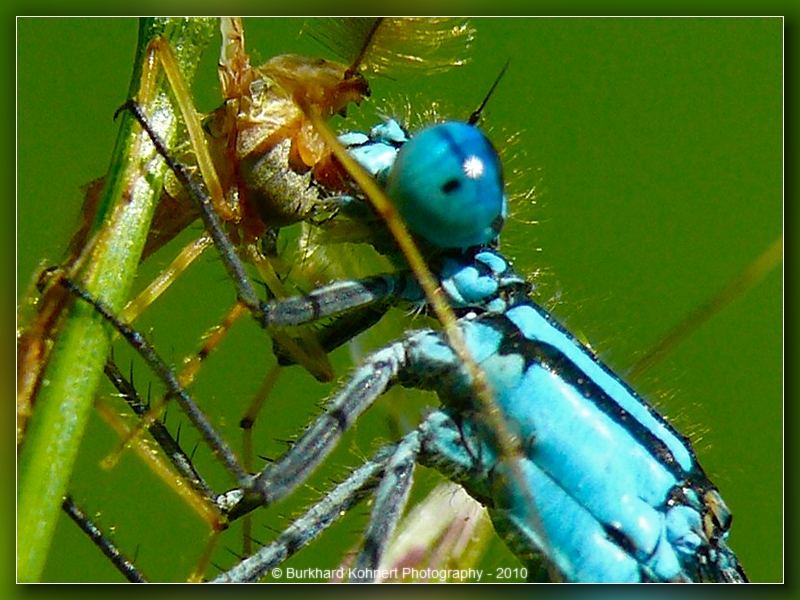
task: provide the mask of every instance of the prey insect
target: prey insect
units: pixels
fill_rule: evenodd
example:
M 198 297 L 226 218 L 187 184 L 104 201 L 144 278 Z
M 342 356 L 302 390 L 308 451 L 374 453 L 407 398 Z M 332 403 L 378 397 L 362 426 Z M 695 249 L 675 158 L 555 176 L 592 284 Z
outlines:
M 200 170 L 209 189 L 216 213 L 222 215 L 227 235 L 232 234 L 236 248 L 229 247 L 231 254 L 240 250 L 259 266 L 263 264 L 262 248 L 255 246 L 266 226 L 263 221 L 265 210 L 254 210 L 252 196 L 266 197 L 266 202 L 255 202 L 269 213 L 272 227 L 278 227 L 294 220 L 302 220 L 320 212 L 324 200 L 315 194 L 305 203 L 297 204 L 299 190 L 303 187 L 311 189 L 307 171 L 321 161 L 320 145 L 315 146 L 313 129 L 303 123 L 303 115 L 296 106 L 302 95 L 305 106 L 324 118 L 340 110 L 351 100 L 357 101 L 368 92 L 365 81 L 358 73 L 359 62 L 347 67 L 289 56 L 271 61 L 263 68 L 251 69 L 244 51 L 241 23 L 236 20 L 225 20 L 223 28 L 222 82 L 225 105 L 205 121 L 205 130 L 212 140 L 210 153 L 220 155 L 236 150 L 235 172 L 223 171 L 221 184 L 207 152 L 201 151 L 205 144 L 194 109 L 186 104 L 187 92 L 169 46 L 157 36 L 145 50 L 141 100 L 146 104 L 152 102 L 160 71 L 166 73 L 189 131 Z M 193 219 L 192 210 L 179 210 L 181 199 L 179 195 L 163 197 L 144 254 L 150 253 Z M 315 373 L 318 379 L 328 379 L 331 375 L 323 350 L 316 353 L 322 365 Z M 93 241 L 83 229 L 76 235 L 75 252 L 82 246 L 89 248 Z M 286 179 L 297 172 L 301 179 L 300 186 L 287 186 Z M 279 192 L 267 188 L 276 173 L 281 179 Z M 252 290 L 245 290 L 245 303 L 256 298 Z M 68 265 L 79 267 L 79 257 L 74 254 Z M 282 210 L 281 216 L 276 216 L 266 204 Z M 263 276 L 264 281 L 276 282 L 278 278 Z M 141 306 L 128 312 L 134 315 L 141 310 Z M 239 280 L 246 279 L 242 270 L 238 272 Z M 366 62 L 362 52 L 357 61 Z M 31 328 L 35 335 L 43 328 Z M 276 122 L 280 128 L 269 130 Z M 325 83 L 317 77 L 328 77 Z M 373 27 L 369 35 L 377 35 Z M 249 129 L 257 129 L 254 136 Z M 175 224 L 175 216 L 182 220 Z M 47 328 L 55 332 L 55 325 Z

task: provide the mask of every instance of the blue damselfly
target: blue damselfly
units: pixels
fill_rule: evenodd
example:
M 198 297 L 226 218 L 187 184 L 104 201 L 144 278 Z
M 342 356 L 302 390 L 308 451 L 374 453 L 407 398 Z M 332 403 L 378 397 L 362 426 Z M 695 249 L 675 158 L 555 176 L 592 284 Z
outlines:
M 488 126 L 527 130 L 516 148 L 526 149 L 527 157 L 507 164 L 539 167 L 541 171 L 510 185 L 521 192 L 536 182 L 538 204 L 532 209 L 519 209 L 507 228 L 503 248 L 521 272 L 548 267 L 538 282 L 562 298 L 553 307 L 573 330 L 607 343 L 595 348 L 620 371 L 635 361 L 635 355 L 694 306 L 741 268 L 775 236 L 780 221 L 777 209 L 778 161 L 764 158 L 779 148 L 780 21 L 712 21 L 713 31 L 700 30 L 704 23 L 682 19 L 663 29 L 660 21 L 617 20 L 481 21 L 477 64 L 498 56 L 511 57 L 513 94 L 497 95 L 488 111 Z M 766 484 L 745 477 L 761 477 L 770 466 L 781 464 L 774 437 L 772 458 L 749 463 L 757 448 L 769 447 L 764 436 L 780 436 L 777 390 L 768 395 L 766 385 L 777 386 L 780 355 L 769 357 L 766 336 L 779 329 L 774 325 L 758 325 L 758 337 L 706 347 L 706 356 L 690 355 L 689 366 L 664 363 L 667 374 L 649 373 L 642 386 L 653 394 L 677 389 L 673 405 L 666 399 L 658 405 L 688 433 L 697 422 L 704 426 L 694 437 L 702 462 L 722 490 L 736 517 L 736 550 L 756 580 L 747 552 L 762 555 L 770 540 L 746 541 L 747 514 L 738 504 L 755 500 L 753 535 L 779 539 L 780 506 L 770 511 L 759 503 L 780 493 L 752 493 Z M 743 49 L 753 62 L 747 76 L 772 79 L 744 82 L 741 76 L 710 78 L 703 67 L 712 55 L 716 65 L 743 64 Z M 771 277 L 772 295 L 762 288 L 741 304 L 751 319 L 767 318 L 766 308 L 777 307 L 777 278 Z M 444 78 L 442 93 L 426 91 L 436 98 L 462 98 L 474 78 Z M 768 100 L 742 97 L 738 86 L 763 90 L 768 83 L 778 86 Z M 745 27 L 752 41 L 759 32 L 765 45 L 742 45 L 739 27 Z M 684 385 L 695 369 L 712 389 Z M 177 344 L 177 333 L 152 324 L 159 338 Z M 750 434 L 733 418 L 750 409 Z M 757 389 L 742 396 L 743 385 L 755 385 L 756 374 L 766 378 Z M 703 44 L 725 40 L 724 53 L 716 54 Z M 687 182 L 696 171 L 703 174 L 691 195 Z M 211 396 L 244 399 L 228 388 Z M 745 318 L 733 318 L 729 331 L 743 329 Z M 514 48 L 505 45 L 512 30 L 519 30 Z M 247 340 L 254 354 L 266 356 L 255 341 Z M 643 325 L 641 336 L 630 323 L 631 315 Z M 725 334 L 703 333 L 719 344 Z M 733 484 L 744 486 L 741 496 L 728 490 Z M 527 218 L 542 222 L 537 228 L 526 227 Z M 744 132 L 759 138 L 743 145 Z M 365 437 L 373 438 L 372 425 L 364 425 Z M 408 83 L 400 82 L 400 93 L 411 93 Z M 772 410 L 771 426 L 759 424 Z M 722 369 L 721 381 L 710 377 L 715 369 Z M 680 228 L 685 237 L 673 237 L 672 227 Z M 582 199 L 576 214 L 565 213 Z M 623 287 L 627 276 L 636 293 Z M 625 201 L 621 208 L 612 208 L 614 199 Z M 689 200 L 688 208 L 679 208 L 679 200 Z M 655 303 L 665 297 L 669 307 Z M 563 247 L 565 261 L 557 259 Z

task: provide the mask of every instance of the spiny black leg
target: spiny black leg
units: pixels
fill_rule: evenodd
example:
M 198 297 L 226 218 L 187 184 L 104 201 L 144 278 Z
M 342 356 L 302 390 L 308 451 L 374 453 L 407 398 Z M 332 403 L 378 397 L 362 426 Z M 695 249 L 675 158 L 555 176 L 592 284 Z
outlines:
M 123 110 L 129 110 L 133 115 L 150 138 L 156 149 L 195 202 L 199 206 L 204 223 L 222 257 L 226 270 L 236 285 L 238 299 L 257 315 L 260 311 L 261 303 L 242 262 L 239 258 L 233 245 L 226 233 L 222 223 L 213 206 L 209 196 L 191 175 L 186 167 L 171 156 L 166 146 L 151 126 L 140 105 L 133 100 L 129 100 L 117 110 L 115 116 Z
M 146 583 L 147 581 L 144 576 L 129 559 L 125 557 L 109 538 L 105 536 L 96 524 L 76 505 L 71 497 L 67 495 L 62 504 L 62 508 L 71 519 L 77 524 L 129 582 L 138 583 Z
M 215 504 L 217 496 L 210 488 L 195 468 L 191 460 L 182 449 L 177 441 L 160 421 L 156 420 L 150 423 L 147 428 L 150 433 L 162 449 L 180 475 L 211 502 Z M 148 411 L 147 405 L 142 401 L 130 380 L 124 377 L 113 360 L 108 360 L 104 370 L 106 375 L 135 413 L 140 416 L 145 416 Z
M 250 475 L 243 469 L 230 445 L 218 434 L 213 426 L 182 385 L 175 374 L 140 333 L 127 324 L 122 322 L 104 306 L 102 302 L 94 298 L 67 277 L 60 279 L 60 283 L 89 305 L 131 344 L 168 388 L 168 396 L 174 397 L 217 456 L 231 473 L 235 475 L 239 486 L 247 486 L 251 480 Z

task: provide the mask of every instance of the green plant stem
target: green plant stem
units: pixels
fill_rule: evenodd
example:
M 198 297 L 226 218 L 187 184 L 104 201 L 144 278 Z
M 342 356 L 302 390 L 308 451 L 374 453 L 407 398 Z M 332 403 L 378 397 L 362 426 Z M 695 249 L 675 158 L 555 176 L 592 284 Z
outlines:
M 110 348 L 110 340 L 106 326 L 88 304 L 76 302 L 55 342 L 18 459 L 17 510 L 17 576 L 19 581 L 38 581 L 43 571 L 63 498 L 66 493 L 87 420 Z M 129 114 L 122 113 L 120 129 L 95 223 L 94 243 L 80 275 L 80 283 L 92 296 L 102 300 L 112 311 L 119 311 L 130 293 L 155 207 L 160 195 L 166 168 Z M 147 45 L 156 35 L 166 38 L 175 50 L 184 76 L 190 82 L 201 54 L 213 35 L 215 21 L 208 19 L 144 19 L 140 25 L 139 41 L 129 97 L 138 98 Z M 146 108 L 163 139 L 169 144 L 176 136 L 177 120 L 162 76 L 156 96 Z

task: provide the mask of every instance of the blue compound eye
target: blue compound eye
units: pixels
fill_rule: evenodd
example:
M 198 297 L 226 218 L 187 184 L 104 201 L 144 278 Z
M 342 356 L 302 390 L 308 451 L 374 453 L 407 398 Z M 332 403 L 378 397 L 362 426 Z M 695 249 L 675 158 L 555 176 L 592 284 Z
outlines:
M 507 205 L 503 187 L 502 167 L 498 155 L 488 140 L 478 128 L 461 122 L 449 122 L 424 129 L 402 147 L 387 180 L 386 189 L 411 231 L 439 248 L 465 248 L 489 243 L 498 236 L 507 215 Z

